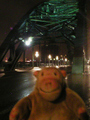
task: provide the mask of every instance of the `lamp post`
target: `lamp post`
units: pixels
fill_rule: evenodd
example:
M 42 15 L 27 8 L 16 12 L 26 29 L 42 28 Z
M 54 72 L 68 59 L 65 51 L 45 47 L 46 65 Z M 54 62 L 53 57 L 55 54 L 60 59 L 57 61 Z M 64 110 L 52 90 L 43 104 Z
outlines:
M 68 61 L 66 57 L 65 59 L 65 64 L 67 64 L 67 60 Z
M 58 62 L 59 58 L 60 57 L 56 56 L 56 60 L 57 60 L 59 66 L 59 60 Z
M 63 55 L 60 55 L 60 65 L 64 64 L 63 63 Z
M 36 58 L 40 57 L 39 56 L 39 52 L 37 50 L 35 53 Z M 36 59 L 37 65 L 38 67 L 38 61 Z
M 50 62 L 51 56 L 50 54 L 48 55 L 49 61 L 49 65 L 50 67 Z

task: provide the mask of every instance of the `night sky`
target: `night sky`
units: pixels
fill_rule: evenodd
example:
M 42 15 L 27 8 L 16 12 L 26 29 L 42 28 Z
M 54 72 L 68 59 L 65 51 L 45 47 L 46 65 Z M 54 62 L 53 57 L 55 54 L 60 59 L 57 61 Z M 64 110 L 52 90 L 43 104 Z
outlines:
M 40 1 L 41 2 L 45 0 L 0 0 L 0 46 L 9 33 L 19 21 L 28 11 L 39 3 L 40 5 Z M 29 49 L 27 49 L 28 52 L 26 53 L 26 57 L 29 58 L 31 58 L 31 50 Z M 7 53 L 4 59 L 9 56 L 9 53 Z M 30 54 L 27 55 L 27 53 L 28 53 Z
M 33 5 L 34 3 L 34 5 L 39 1 L 41 0 L 0 0 L 0 45 L 2 42 L 6 37 L 10 31 L 10 30 L 14 29 L 13 28 L 22 17 L 30 10 Z

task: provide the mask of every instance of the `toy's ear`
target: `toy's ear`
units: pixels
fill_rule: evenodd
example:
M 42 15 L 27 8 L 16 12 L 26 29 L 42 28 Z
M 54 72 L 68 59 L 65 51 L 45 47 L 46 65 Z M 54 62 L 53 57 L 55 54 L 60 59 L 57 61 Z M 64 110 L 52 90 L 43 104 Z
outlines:
M 36 71 L 33 73 L 36 78 L 37 76 L 40 71 Z
M 65 70 L 61 70 L 61 72 L 64 78 L 65 76 L 66 78 L 66 74 L 67 75 Z

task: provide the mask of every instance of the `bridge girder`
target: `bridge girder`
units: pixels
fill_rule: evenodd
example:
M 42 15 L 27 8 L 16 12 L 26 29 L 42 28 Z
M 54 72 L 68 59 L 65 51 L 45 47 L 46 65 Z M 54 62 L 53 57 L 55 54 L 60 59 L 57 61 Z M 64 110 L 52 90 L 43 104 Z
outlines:
M 52 0 L 48 1 L 43 1 L 41 4 L 41 2 L 28 11 L 26 15 L 20 20 L 14 28 L 9 34 L 0 47 L 0 63 L 1 63 L 8 50 L 10 49 L 10 45 L 13 44 L 15 45 L 16 44 L 19 42 L 22 47 L 21 47 L 22 49 L 17 48 L 15 51 L 13 59 L 10 62 L 10 68 L 11 70 L 14 69 L 15 65 L 20 57 L 21 53 L 27 48 L 23 45 L 23 41 L 24 43 L 28 37 L 33 37 L 33 40 L 32 45 L 34 45 L 40 43 L 42 44 L 43 41 L 47 41 L 49 43 L 48 41 L 55 42 L 57 42 L 56 43 L 61 41 L 62 43 L 62 39 L 64 40 L 67 45 L 69 53 L 70 54 L 72 55 L 73 54 L 72 50 L 73 52 L 75 45 L 79 44 L 79 40 L 77 44 L 76 31 L 78 18 L 78 14 L 82 14 L 80 12 L 79 5 L 81 2 L 82 1 L 72 0 Z M 81 45 L 81 40 L 80 43 Z

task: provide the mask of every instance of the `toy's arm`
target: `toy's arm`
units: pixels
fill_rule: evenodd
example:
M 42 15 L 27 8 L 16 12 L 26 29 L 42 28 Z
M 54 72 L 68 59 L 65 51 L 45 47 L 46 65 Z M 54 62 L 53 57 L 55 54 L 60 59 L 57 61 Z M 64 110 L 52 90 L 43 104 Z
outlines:
M 86 110 L 84 109 L 86 108 L 82 108 L 82 107 L 78 109 L 78 113 L 80 120 L 89 120 L 89 115 L 88 115 Z
M 89 115 L 87 113 L 85 104 L 81 97 L 75 92 L 68 88 L 67 88 L 66 92 L 67 90 L 67 94 L 68 98 L 67 96 L 68 100 L 67 98 L 68 107 L 69 106 L 71 110 L 73 110 L 76 115 L 78 116 L 79 120 L 89 120 Z
M 31 102 L 29 98 L 27 97 L 26 97 L 22 99 L 16 103 L 16 104 L 11 111 L 9 116 L 9 120 L 27 120 L 28 116 L 29 118 L 31 107 Z

